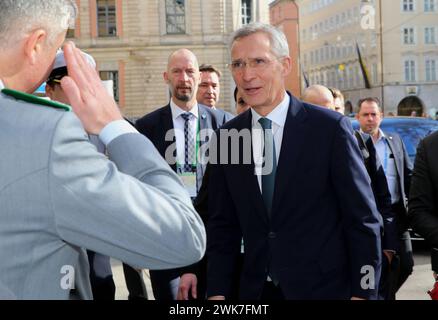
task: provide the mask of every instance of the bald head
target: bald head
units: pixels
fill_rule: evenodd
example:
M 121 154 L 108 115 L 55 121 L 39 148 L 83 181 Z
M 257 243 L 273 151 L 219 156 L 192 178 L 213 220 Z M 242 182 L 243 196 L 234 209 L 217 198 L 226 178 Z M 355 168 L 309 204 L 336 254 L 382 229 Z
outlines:
M 331 109 L 335 108 L 334 107 L 334 98 L 332 94 L 329 89 L 324 86 L 320 85 L 312 85 L 305 90 L 302 96 L 302 100 L 305 102 L 316 105 Z
M 196 56 L 190 50 L 184 49 L 180 49 L 169 55 L 167 70 L 164 74 L 164 79 L 169 86 L 169 88 L 172 94 L 172 101 L 181 108 L 188 111 L 196 104 L 196 100 L 197 92 L 200 81 L 200 75 L 198 62 Z
M 171 54 L 168 59 L 168 71 L 171 66 L 176 63 L 183 61 L 191 62 L 195 65 L 198 70 L 199 66 L 197 58 L 193 52 L 187 49 L 182 48 L 176 51 Z

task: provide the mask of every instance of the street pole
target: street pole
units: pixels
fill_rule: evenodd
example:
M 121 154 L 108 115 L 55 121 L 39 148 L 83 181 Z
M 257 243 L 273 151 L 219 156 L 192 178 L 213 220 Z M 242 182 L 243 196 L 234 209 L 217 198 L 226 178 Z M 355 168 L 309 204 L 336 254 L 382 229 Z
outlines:
M 384 92 L 384 66 L 383 47 L 383 31 L 382 20 L 383 22 L 382 15 L 382 0 L 379 0 L 379 17 L 380 23 L 379 21 L 380 27 L 379 25 L 380 31 L 380 46 L 381 66 L 381 102 L 382 112 L 384 112 L 385 103 Z

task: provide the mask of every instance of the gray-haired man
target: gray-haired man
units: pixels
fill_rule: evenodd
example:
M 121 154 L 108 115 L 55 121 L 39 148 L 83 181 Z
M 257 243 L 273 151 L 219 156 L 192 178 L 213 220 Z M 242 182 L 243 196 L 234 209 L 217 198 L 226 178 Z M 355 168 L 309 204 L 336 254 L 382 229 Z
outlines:
M 284 79 L 291 70 L 291 59 L 285 34 L 270 25 L 257 23 L 247 25 L 236 31 L 232 38 L 230 69 L 239 91 L 251 108 L 224 125 L 221 130 L 236 130 L 240 132 L 251 132 L 249 142 L 241 138 L 235 145 L 229 146 L 226 135 L 219 135 L 217 144 L 229 155 L 218 164 L 210 163 L 208 193 L 208 250 L 207 293 L 210 299 L 230 299 L 233 286 L 232 281 L 240 254 L 242 237 L 244 242 L 244 262 L 240 277 L 239 297 L 246 300 L 257 299 L 372 299 L 377 297 L 376 285 L 379 280 L 381 258 L 380 241 L 380 218 L 375 205 L 368 177 L 348 119 L 335 112 L 303 103 L 285 91 Z M 240 153 L 248 149 L 252 150 L 251 163 L 231 161 L 233 149 Z M 272 170 L 263 170 L 263 161 L 272 165 Z M 244 144 L 251 143 L 252 149 Z

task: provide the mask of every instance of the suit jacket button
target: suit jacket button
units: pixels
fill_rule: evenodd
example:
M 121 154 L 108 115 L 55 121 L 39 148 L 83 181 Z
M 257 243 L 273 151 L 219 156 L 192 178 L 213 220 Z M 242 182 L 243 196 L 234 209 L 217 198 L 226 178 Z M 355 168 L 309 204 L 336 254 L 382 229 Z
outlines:
M 275 239 L 276 237 L 276 233 L 275 232 L 271 232 L 268 234 L 268 238 L 271 239 Z

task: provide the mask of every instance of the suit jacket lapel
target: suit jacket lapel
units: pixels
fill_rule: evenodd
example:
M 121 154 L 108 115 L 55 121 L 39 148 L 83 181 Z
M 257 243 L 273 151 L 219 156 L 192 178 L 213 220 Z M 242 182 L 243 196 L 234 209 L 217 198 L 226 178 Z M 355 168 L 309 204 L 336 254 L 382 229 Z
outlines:
M 307 115 L 302 103 L 292 96 L 285 124 L 281 148 L 280 156 L 277 169 L 274 193 L 272 216 L 280 209 L 282 198 L 287 194 L 294 191 L 287 187 L 296 173 L 299 157 L 302 153 L 302 150 L 305 142 L 306 130 L 304 123 L 306 119 Z
M 252 150 L 252 135 L 251 138 L 251 164 L 229 165 L 232 171 L 232 176 L 233 182 L 237 185 L 236 189 L 241 190 L 246 190 L 245 194 L 247 195 L 249 203 L 253 204 L 254 208 L 257 213 L 266 224 L 268 224 L 268 213 L 265 207 L 255 171 L 255 167 Z M 250 110 L 247 110 L 243 116 L 239 124 L 236 128 L 238 131 L 252 129 L 252 115 Z M 243 143 L 239 143 L 240 163 L 243 163 L 243 153 L 245 148 L 243 148 Z
M 388 142 L 389 148 L 393 155 L 394 159 L 395 166 L 398 177 L 398 181 L 400 188 L 400 190 L 403 190 L 401 184 L 401 179 L 403 172 L 403 154 L 401 154 L 400 150 L 398 150 L 396 146 L 392 135 L 390 134 L 385 133 L 386 139 L 387 137 L 386 141 Z
M 157 149 L 158 149 L 163 158 L 165 158 L 166 151 L 172 144 L 176 143 L 176 138 L 174 134 L 173 139 L 172 141 L 166 141 L 165 139 L 166 135 L 169 131 L 174 129 L 174 128 L 170 104 L 164 108 L 161 114 L 161 136 L 158 141 L 160 141 L 160 143 Z M 173 157 L 172 162 L 175 163 L 170 165 L 172 169 L 176 172 L 176 148 Z
M 208 114 L 201 106 L 198 107 L 199 125 L 199 130 L 201 133 L 204 129 L 205 130 L 213 129 L 211 122 L 211 118 L 210 120 Z M 205 173 L 206 168 L 206 164 L 204 164 L 202 160 L 201 162 L 197 167 L 197 173 L 198 191 L 200 187 L 201 186 L 203 177 Z M 201 135 L 199 136 L 201 140 L 199 144 L 200 151 L 202 146 L 206 143 L 208 143 L 210 137 L 204 137 Z

